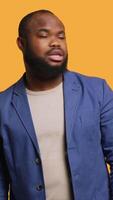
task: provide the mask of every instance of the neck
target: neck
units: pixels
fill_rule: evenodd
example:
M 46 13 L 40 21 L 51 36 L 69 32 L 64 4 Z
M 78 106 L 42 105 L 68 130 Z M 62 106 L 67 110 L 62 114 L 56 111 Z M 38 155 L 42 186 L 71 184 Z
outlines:
M 61 83 L 62 81 L 62 74 L 52 80 L 42 81 L 36 78 L 32 77 L 28 74 L 26 72 L 26 86 L 29 90 L 36 91 L 42 91 L 51 89 L 55 87 Z

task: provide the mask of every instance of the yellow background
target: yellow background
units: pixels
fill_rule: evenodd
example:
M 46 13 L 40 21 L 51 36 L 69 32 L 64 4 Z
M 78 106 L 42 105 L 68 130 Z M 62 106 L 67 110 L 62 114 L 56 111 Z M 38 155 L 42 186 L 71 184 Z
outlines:
M 66 29 L 69 54 L 69 59 L 68 68 L 75 71 L 89 75 L 94 76 L 98 76 L 106 79 L 112 88 L 113 88 L 113 30 L 113 0 L 50 0 L 6 0 L 1 1 L 0 10 L 0 24 L 1 28 L 0 35 L 0 91 L 6 88 L 20 78 L 24 71 L 24 66 L 21 52 L 17 49 L 16 41 L 18 26 L 19 21 L 23 16 L 32 11 L 40 9 L 48 9 L 54 12 L 64 22 Z

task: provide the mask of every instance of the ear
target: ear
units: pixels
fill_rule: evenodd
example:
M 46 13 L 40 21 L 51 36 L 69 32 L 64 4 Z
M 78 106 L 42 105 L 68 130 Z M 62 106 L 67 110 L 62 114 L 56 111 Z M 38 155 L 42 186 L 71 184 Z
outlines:
M 23 38 L 19 37 L 17 39 L 17 44 L 20 50 L 23 52 L 25 48 L 25 42 Z

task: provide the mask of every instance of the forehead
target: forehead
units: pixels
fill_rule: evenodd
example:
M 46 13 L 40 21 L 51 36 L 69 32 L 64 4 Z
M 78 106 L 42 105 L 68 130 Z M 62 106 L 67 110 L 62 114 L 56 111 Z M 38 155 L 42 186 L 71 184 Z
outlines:
M 36 14 L 33 16 L 32 17 L 30 21 L 27 26 L 27 28 L 30 32 L 31 31 L 38 29 L 44 28 L 50 30 L 57 30 L 61 31 L 60 30 L 64 31 L 64 26 L 62 22 L 54 15 L 46 13 L 47 14 Z

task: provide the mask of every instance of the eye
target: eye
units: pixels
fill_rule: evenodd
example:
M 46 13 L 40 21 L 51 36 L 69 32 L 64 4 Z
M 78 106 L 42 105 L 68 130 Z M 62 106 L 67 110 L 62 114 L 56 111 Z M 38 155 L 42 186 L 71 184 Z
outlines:
M 48 37 L 48 33 L 45 31 L 42 31 L 38 32 L 37 36 L 40 38 L 47 38 Z
M 61 33 L 57 36 L 61 39 L 65 39 L 65 34 L 63 33 Z
M 38 37 L 43 38 L 47 38 L 48 35 L 46 34 L 39 34 Z

